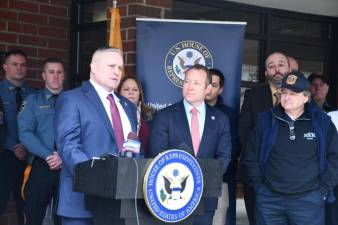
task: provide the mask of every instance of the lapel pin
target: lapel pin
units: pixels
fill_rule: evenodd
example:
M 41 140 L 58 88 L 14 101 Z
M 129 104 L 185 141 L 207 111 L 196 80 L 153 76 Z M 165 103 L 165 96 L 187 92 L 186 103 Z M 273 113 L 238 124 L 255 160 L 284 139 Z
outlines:
M 211 116 L 211 120 L 215 120 L 215 116 Z

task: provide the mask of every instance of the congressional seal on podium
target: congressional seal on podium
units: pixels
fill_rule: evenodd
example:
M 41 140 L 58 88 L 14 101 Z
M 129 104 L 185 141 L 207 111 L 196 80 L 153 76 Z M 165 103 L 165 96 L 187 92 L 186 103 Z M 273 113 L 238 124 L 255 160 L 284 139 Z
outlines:
M 146 172 L 143 185 L 144 198 L 150 211 L 155 217 L 164 222 L 173 223 L 184 220 L 192 214 L 198 205 L 201 199 L 203 191 L 203 176 L 202 171 L 197 161 L 192 155 L 185 151 L 175 149 L 163 152 L 153 159 Z

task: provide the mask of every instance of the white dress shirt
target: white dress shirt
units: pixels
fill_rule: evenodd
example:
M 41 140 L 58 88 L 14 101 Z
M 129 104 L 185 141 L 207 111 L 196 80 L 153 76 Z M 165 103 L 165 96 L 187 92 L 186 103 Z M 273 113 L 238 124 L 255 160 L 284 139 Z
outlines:
M 93 86 L 99 96 L 99 97 L 101 101 L 110 120 L 112 126 L 113 126 L 112 121 L 110 109 L 110 102 L 107 98 L 108 94 L 112 94 L 114 98 L 114 100 L 119 111 L 120 116 L 123 129 L 124 140 L 127 140 L 128 135 L 132 130 L 131 124 L 127 115 L 124 109 L 121 105 L 120 100 L 114 93 L 115 92 L 109 92 L 104 89 L 104 88 L 94 81 L 95 80 L 90 79 L 90 82 Z
M 329 112 L 328 114 L 331 118 L 332 121 L 335 125 L 338 132 L 338 111 L 331 111 L 333 112 Z
M 206 106 L 204 101 L 203 103 L 196 107 L 194 108 L 196 108 L 198 112 L 197 115 L 198 115 L 199 129 L 200 141 L 202 138 L 202 137 L 204 129 L 205 120 L 206 112 Z M 191 105 L 184 99 L 183 102 L 185 110 L 189 125 L 190 133 L 191 131 L 191 120 L 192 116 L 191 109 L 195 107 Z

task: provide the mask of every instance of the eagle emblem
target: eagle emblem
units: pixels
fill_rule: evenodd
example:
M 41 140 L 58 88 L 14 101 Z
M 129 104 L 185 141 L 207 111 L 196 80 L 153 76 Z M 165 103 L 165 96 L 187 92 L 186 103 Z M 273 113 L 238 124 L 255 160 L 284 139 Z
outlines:
M 208 48 L 201 43 L 195 41 L 188 40 L 182 41 L 177 43 L 170 48 L 167 54 L 165 61 L 165 70 L 167 75 L 171 82 L 173 82 L 176 86 L 181 87 L 183 86 L 183 81 L 185 77 L 185 73 L 192 65 L 199 64 L 204 65 L 207 67 L 213 67 L 213 61 L 212 56 Z
M 176 200 L 182 199 L 182 194 L 184 191 L 186 186 L 187 178 L 190 176 L 188 175 L 179 176 L 179 170 L 175 169 L 173 172 L 173 176 L 165 175 L 163 175 L 165 191 L 169 194 L 169 199 Z

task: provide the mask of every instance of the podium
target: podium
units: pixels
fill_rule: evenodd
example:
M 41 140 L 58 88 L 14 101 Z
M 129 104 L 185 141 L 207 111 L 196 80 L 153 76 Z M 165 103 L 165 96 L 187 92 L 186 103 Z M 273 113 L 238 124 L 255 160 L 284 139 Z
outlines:
M 93 219 L 95 225 L 166 225 L 169 223 L 163 222 L 154 217 L 149 211 L 143 198 L 143 180 L 148 166 L 152 159 L 140 158 L 118 158 L 112 156 L 97 160 L 91 160 L 78 164 L 75 169 L 75 176 L 73 182 L 73 190 L 84 193 L 85 195 L 85 207 L 93 212 Z M 222 160 L 210 159 L 197 159 L 203 173 L 204 183 L 204 188 L 201 201 L 196 209 L 190 217 L 174 224 L 181 225 L 193 224 L 193 216 L 200 214 L 204 211 L 204 198 L 216 198 L 221 195 L 222 177 L 224 171 Z

